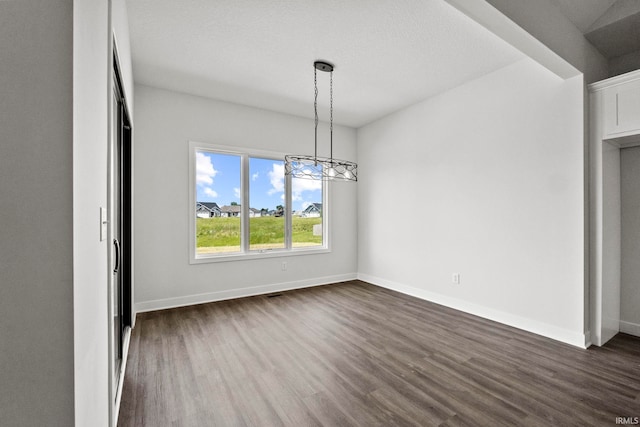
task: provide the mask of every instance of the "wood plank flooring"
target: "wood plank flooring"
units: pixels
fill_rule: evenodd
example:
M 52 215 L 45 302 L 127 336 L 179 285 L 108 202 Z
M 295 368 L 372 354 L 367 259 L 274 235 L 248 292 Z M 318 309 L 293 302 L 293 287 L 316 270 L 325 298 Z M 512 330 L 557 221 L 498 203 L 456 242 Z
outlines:
M 130 346 L 118 426 L 517 426 L 616 426 L 616 417 L 640 417 L 640 339 L 620 334 L 602 348 L 580 349 L 362 282 L 351 282 L 287 292 L 275 297 L 260 296 L 142 314 L 138 316 Z

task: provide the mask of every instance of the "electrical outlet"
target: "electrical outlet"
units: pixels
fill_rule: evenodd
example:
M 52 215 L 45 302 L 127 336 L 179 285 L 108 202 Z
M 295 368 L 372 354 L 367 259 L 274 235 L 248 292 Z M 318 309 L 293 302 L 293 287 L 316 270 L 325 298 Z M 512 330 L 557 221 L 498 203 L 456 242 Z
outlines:
M 455 284 L 460 284 L 460 273 L 453 273 L 452 276 L 452 282 Z
M 282 262 L 281 265 L 281 269 L 282 271 L 286 271 L 287 269 L 287 262 Z

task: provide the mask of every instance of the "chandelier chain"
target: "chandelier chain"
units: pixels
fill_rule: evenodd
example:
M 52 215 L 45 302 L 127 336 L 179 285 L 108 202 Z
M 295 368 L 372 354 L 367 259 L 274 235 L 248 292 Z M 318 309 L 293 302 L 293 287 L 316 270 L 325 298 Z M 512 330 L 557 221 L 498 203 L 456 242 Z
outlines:
M 314 68 L 314 105 L 315 121 L 315 125 L 314 148 L 314 155 L 317 159 L 317 139 L 318 119 L 318 115 L 317 102 L 318 98 L 317 75 L 317 69 Z
M 333 159 L 333 70 L 331 70 L 330 75 L 330 158 Z

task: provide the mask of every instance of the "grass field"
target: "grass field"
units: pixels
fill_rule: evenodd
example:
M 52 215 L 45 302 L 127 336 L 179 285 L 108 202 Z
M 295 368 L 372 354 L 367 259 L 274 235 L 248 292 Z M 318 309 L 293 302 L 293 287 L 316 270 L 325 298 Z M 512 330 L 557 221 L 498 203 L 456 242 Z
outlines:
M 240 251 L 240 218 L 196 218 L 196 245 L 198 254 L 222 252 L 233 252 Z M 284 235 L 284 217 L 269 217 L 250 218 L 249 222 L 250 234 L 250 249 L 254 250 L 284 248 L 285 244 Z M 292 221 L 292 247 L 298 247 L 318 245 L 322 245 L 322 236 L 313 236 L 313 225 L 322 223 L 322 218 L 303 218 L 293 216 Z

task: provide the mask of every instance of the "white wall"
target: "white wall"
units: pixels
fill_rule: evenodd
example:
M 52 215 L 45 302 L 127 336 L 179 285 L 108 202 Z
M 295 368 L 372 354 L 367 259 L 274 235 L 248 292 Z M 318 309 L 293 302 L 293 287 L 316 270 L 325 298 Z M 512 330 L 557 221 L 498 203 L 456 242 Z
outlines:
M 72 143 L 73 3 L 69 0 L 0 2 L 0 314 L 0 424 L 7 426 L 70 426 L 74 424 L 74 393 L 73 254 Z
M 189 265 L 189 160 L 188 141 L 194 141 L 301 154 L 313 152 L 313 120 L 306 119 L 149 87 L 136 85 L 136 112 L 134 156 L 135 204 L 134 236 L 136 243 L 135 302 L 140 311 L 288 288 L 355 278 L 356 272 L 356 183 L 332 183 L 330 210 L 332 253 L 322 254 Z M 334 153 L 337 158 L 356 159 L 355 130 L 339 126 L 334 126 Z M 288 261 L 288 271 L 281 271 L 281 261 Z
M 620 150 L 621 170 L 621 217 L 622 221 L 621 228 L 621 274 L 620 329 L 625 332 L 640 336 L 640 147 L 635 147 Z
M 358 158 L 361 177 L 358 190 L 359 276 L 363 279 L 580 346 L 584 346 L 584 210 L 583 81 L 582 76 L 563 81 L 531 60 L 525 60 L 391 115 L 358 130 Z M 453 272 L 461 273 L 461 285 L 452 285 Z
M 0 413 L 2 425 L 93 426 L 108 425 L 108 378 L 107 243 L 99 241 L 99 208 L 106 205 L 107 126 L 109 39 L 108 1 L 36 1 L 0 2 L 0 100 L 0 133 L 2 152 L 0 156 L 0 192 L 3 202 L 0 211 L 0 277 L 2 281 L 0 288 Z
M 108 53 L 108 4 L 104 0 L 74 2 L 74 160 L 73 167 L 74 177 L 74 314 L 75 366 L 75 403 L 76 425 L 106 426 L 108 419 L 108 362 L 107 257 L 107 241 L 101 242 L 99 236 L 99 209 L 106 206 L 107 159 Z
M 640 69 L 640 50 L 617 57 L 611 58 L 608 63 L 609 65 L 609 76 L 615 76 L 620 75 L 625 73 Z
M 604 80 L 609 74 L 609 66 L 606 59 L 563 14 L 553 0 L 487 0 L 483 1 L 473 0 L 446 0 L 451 4 L 460 9 L 491 30 L 500 34 L 509 42 L 520 48 L 527 54 L 531 55 L 557 72 L 561 69 L 566 75 L 566 67 L 554 58 L 554 53 L 584 74 L 584 84 Z M 595 307 L 594 296 L 590 295 L 589 269 L 595 267 L 587 261 L 593 257 L 589 243 L 596 240 L 593 230 L 589 229 L 589 221 L 585 219 L 585 236 L 584 255 L 584 316 L 585 334 L 589 335 L 589 325 L 597 315 L 590 308 Z M 584 128 L 583 139 L 585 148 L 584 163 L 585 170 L 584 195 L 591 193 L 589 178 L 595 172 L 589 169 L 589 157 L 595 154 L 589 152 L 589 102 L 583 102 L 584 114 Z M 529 42 L 493 13 L 496 9 L 534 37 L 550 50 L 552 54 L 538 48 L 536 43 Z M 597 212 L 589 211 L 589 198 L 585 196 L 585 218 L 598 216 Z M 584 93 L 585 100 L 587 95 L 585 86 Z
M 76 425 L 107 426 L 109 417 L 108 368 L 107 249 L 107 241 L 100 241 L 99 230 L 99 208 L 107 206 L 107 125 L 109 44 L 108 3 L 100 0 L 74 2 L 74 123 L 73 166 L 74 178 L 74 336 L 75 358 L 75 409 Z

